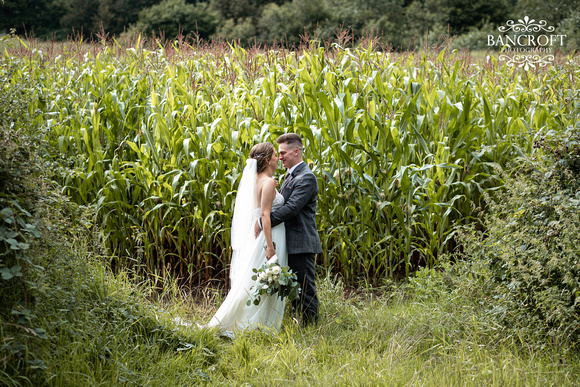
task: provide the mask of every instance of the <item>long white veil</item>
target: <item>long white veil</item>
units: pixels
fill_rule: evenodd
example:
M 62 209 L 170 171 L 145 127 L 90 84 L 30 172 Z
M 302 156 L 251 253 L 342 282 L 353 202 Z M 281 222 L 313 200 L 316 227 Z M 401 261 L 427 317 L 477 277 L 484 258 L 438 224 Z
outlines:
M 235 280 L 240 278 L 246 268 L 242 257 L 254 241 L 254 235 L 255 211 L 257 207 L 256 192 L 257 166 L 257 160 L 251 158 L 246 160 L 246 165 L 243 171 L 241 180 L 237 191 L 231 230 L 231 237 L 233 253 L 230 268 L 230 278 L 233 284 Z

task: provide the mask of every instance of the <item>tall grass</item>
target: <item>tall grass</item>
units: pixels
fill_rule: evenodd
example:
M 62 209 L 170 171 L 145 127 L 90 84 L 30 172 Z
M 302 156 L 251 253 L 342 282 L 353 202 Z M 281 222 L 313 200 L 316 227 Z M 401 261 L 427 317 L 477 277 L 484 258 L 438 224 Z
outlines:
M 223 339 L 217 363 L 207 368 L 207 385 L 235 385 L 280 386 L 289 384 L 299 386 L 354 385 L 487 386 L 575 385 L 580 371 L 577 355 L 565 342 L 534 342 L 534 338 L 525 335 L 521 336 L 494 323 L 486 308 L 492 304 L 478 277 L 456 277 L 452 280 L 446 278 L 461 272 L 458 268 L 454 274 L 433 270 L 421 271 L 409 287 L 401 288 L 385 287 L 366 290 L 349 291 L 341 281 L 331 277 L 322 278 L 319 285 L 321 304 L 321 320 L 319 326 L 303 329 L 287 316 L 280 333 L 274 335 L 254 331 L 238 334 L 233 341 Z M 192 305 L 192 310 L 199 314 L 199 306 Z M 455 287 L 448 284 L 455 281 Z
M 48 337 L 28 344 L 37 362 L 21 374 L 0 372 L 0 382 L 4 385 L 45 385 L 65 386 L 88 385 L 190 385 L 203 386 L 234 385 L 279 386 L 291 384 L 296 386 L 407 385 L 435 386 L 446 385 L 494 386 L 575 385 L 580 375 L 579 359 L 566 343 L 545 342 L 541 350 L 528 344 L 534 338 L 505 331 L 486 312 L 490 299 L 478 276 L 457 277 L 455 286 L 449 286 L 448 271 L 422 270 L 407 287 L 385 287 L 353 291 L 336 278 L 328 276 L 320 279 L 321 318 L 318 326 L 303 328 L 287 314 L 280 333 L 252 331 L 237 334 L 233 339 L 219 336 L 215 330 L 195 328 L 195 323 L 205 324 L 215 311 L 218 293 L 206 292 L 206 302 L 191 298 L 172 280 L 161 295 L 148 281 L 136 286 L 124 273 L 113 276 L 78 238 L 73 245 L 44 252 L 47 271 L 36 293 L 38 297 L 34 312 L 34 326 L 42 327 Z M 181 317 L 193 323 L 193 327 L 175 325 L 174 317 Z
M 36 118 L 45 126 L 52 157 L 63 165 L 63 190 L 77 202 L 94 206 L 108 246 L 123 266 L 141 266 L 148 272 L 163 276 L 168 270 L 198 282 L 224 275 L 230 255 L 229 231 L 237 183 L 250 148 L 257 142 L 272 141 L 283 132 L 296 132 L 306 140 L 306 159 L 318 177 L 320 192 L 317 219 L 324 251 L 318 264 L 340 273 L 349 283 L 361 277 L 372 283 L 385 276 L 404 276 L 421 265 L 432 266 L 441 254 L 454 246 L 452 223 L 472 220 L 475 208 L 483 205 L 482 192 L 498 188 L 503 183 L 494 169 L 531 152 L 535 133 L 565 126 L 573 119 L 566 108 L 580 76 L 572 61 L 561 57 L 557 65 L 528 72 L 499 63 L 492 55 L 478 64 L 455 52 L 417 52 L 399 55 L 378 51 L 371 43 L 354 49 L 312 44 L 295 51 L 267 51 L 229 46 L 201 46 L 178 42 L 162 44 L 137 40 L 127 47 L 110 40 L 90 45 L 70 41 L 63 47 L 46 46 L 43 50 L 22 47 L 5 53 L 1 64 L 13 82 L 31 78 L 38 86 L 28 109 L 45 112 Z

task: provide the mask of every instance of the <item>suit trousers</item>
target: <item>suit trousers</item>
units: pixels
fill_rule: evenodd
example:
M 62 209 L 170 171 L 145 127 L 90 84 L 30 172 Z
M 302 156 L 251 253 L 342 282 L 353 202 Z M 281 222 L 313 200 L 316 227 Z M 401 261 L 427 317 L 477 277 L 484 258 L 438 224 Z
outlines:
M 302 320 L 304 324 L 315 323 L 318 321 L 318 312 L 319 304 L 315 282 L 315 258 L 316 254 L 308 253 L 302 254 L 288 254 L 288 264 L 293 273 L 296 273 L 298 281 L 302 290 L 299 298 L 292 301 L 293 310 L 299 312 L 302 316 Z

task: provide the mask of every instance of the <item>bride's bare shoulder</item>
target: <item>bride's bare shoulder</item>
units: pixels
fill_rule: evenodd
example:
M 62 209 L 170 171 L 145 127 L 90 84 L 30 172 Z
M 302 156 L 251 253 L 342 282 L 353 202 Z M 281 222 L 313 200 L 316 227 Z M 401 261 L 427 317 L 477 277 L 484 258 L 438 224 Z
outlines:
M 274 189 L 277 185 L 278 184 L 276 180 L 272 177 L 267 177 L 267 176 L 258 179 L 258 190 L 267 190 Z

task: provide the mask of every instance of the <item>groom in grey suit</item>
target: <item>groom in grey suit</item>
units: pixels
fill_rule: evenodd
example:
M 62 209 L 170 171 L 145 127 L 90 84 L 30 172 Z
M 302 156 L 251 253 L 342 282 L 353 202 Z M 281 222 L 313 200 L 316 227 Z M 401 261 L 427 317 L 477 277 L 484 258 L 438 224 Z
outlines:
M 318 185 L 316 177 L 303 160 L 303 145 L 300 136 L 294 133 L 288 133 L 279 137 L 276 141 L 279 145 L 279 157 L 287 171 L 285 179 L 280 189 L 280 193 L 284 196 L 285 204 L 270 215 L 272 227 L 284 222 L 285 226 L 288 255 L 288 265 L 297 276 L 302 289 L 301 297 L 293 302 L 294 309 L 302 312 L 303 324 L 316 323 L 318 320 L 318 309 L 319 303 L 316 290 L 315 279 L 315 255 L 322 252 L 321 245 L 315 219 L 318 193 Z

